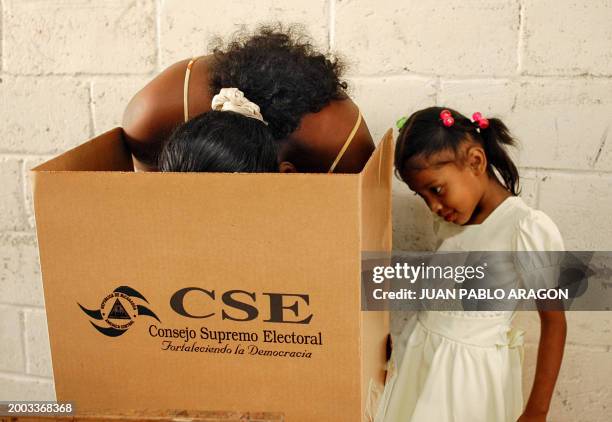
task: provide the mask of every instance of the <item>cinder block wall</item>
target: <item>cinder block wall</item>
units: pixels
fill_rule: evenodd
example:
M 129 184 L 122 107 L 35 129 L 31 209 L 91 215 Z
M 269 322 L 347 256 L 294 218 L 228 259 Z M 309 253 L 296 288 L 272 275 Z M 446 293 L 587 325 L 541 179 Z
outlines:
M 612 0 L 480 0 L 413 1 L 381 0 L 277 0 L 207 2 L 179 0 L 1 0 L 0 97 L 0 326 L 0 399 L 54 399 L 47 331 L 27 170 L 36 164 L 120 123 L 122 111 L 129 97 L 167 65 L 189 56 L 205 53 L 212 35 L 227 35 L 241 25 L 274 20 L 303 23 L 321 48 L 339 53 L 351 64 L 347 74 L 353 94 L 377 139 L 401 116 L 431 104 L 448 105 L 469 114 L 478 111 L 503 118 L 521 142 L 521 150 L 515 153 L 524 181 L 523 196 L 530 204 L 547 212 L 558 224 L 570 250 L 612 250 L 612 133 Z M 609 313 L 569 313 L 569 337 L 563 367 L 554 397 L 550 421 L 608 421 L 612 401 L 612 323 Z M 404 185 L 396 182 L 394 200 L 394 246 L 398 249 L 422 250 L 432 248 L 429 211 Z M 518 324 L 528 327 L 525 391 L 530 390 L 539 333 L 537 314 L 520 314 Z M 393 315 L 393 328 L 398 331 L 404 315 Z

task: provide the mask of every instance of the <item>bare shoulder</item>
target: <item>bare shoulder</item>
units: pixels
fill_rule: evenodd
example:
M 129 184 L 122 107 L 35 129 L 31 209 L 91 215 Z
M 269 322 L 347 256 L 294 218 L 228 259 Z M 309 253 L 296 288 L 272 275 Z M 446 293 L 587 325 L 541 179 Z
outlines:
M 173 130 L 184 121 L 183 94 L 186 68 L 191 59 L 186 59 L 171 65 L 163 71 L 135 94 L 126 107 L 123 117 L 123 126 L 126 142 L 136 161 L 146 164 L 145 168 L 151 168 L 164 140 L 168 137 Z M 192 68 L 189 87 L 191 116 L 208 110 L 206 108 L 210 101 L 208 97 L 208 71 L 209 55 L 198 60 Z
M 360 112 L 359 107 L 348 97 L 344 100 L 332 101 L 318 113 L 309 113 L 302 118 L 299 128 L 292 134 L 291 138 L 296 138 L 301 140 L 322 153 L 323 157 L 331 164 L 338 154 L 357 123 Z M 361 171 L 374 149 L 374 142 L 364 119 L 358 126 L 354 137 L 344 155 L 336 167 L 336 172 L 354 173 Z
M 165 128 L 180 118 L 179 112 L 182 106 L 182 91 L 181 86 L 184 73 L 188 60 L 183 60 L 172 65 L 162 72 L 135 94 L 126 107 L 123 117 L 123 127 L 126 135 L 135 142 L 145 143 L 158 141 Z

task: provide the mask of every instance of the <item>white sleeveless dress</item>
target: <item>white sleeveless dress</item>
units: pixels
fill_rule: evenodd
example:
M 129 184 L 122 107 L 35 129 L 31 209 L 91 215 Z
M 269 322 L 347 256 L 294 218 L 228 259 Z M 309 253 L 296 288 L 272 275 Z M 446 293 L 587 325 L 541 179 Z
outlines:
M 419 311 L 407 322 L 400 336 L 394 339 L 394 347 L 389 364 L 387 381 L 374 420 L 380 422 L 515 422 L 522 413 L 523 401 L 521 384 L 522 360 L 522 332 L 511 327 L 515 311 Z M 434 228 L 441 241 L 437 251 L 564 251 L 563 240 L 555 224 L 542 212 L 531 209 L 518 197 L 508 197 L 479 225 L 457 226 L 436 218 Z M 510 262 L 501 273 L 506 282 L 514 286 L 537 287 L 553 287 L 558 275 L 558 262 L 553 262 L 558 254 L 543 254 L 528 262 Z M 542 280 L 550 280 L 550 285 L 542 285 Z M 552 262 L 536 262 L 548 258 Z

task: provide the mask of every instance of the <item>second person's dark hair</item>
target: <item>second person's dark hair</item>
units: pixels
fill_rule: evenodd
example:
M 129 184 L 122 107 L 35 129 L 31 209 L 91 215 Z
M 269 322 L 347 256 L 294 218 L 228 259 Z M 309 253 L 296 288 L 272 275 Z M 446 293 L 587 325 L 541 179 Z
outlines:
M 195 117 L 184 123 L 175 130 L 163 147 L 159 158 L 158 165 L 159 171 L 166 172 L 278 172 L 278 144 L 264 123 L 258 120 L 229 111 L 211 111 Z
M 518 170 L 505 149 L 504 145 L 515 146 L 516 142 L 505 125 L 500 119 L 494 118 L 488 119 L 489 127 L 485 129 L 480 129 L 469 119 L 455 110 L 445 107 L 431 107 L 413 113 L 406 121 L 400 131 L 396 145 L 395 156 L 395 166 L 397 173 L 402 174 L 408 161 L 412 158 L 420 156 L 427 158 L 435 153 L 446 150 L 451 150 L 458 154 L 461 143 L 467 140 L 472 140 L 480 144 L 484 149 L 488 163 L 487 171 L 493 177 L 495 169 L 500 175 L 506 188 L 515 196 L 520 192 Z M 447 127 L 441 122 L 440 113 L 444 110 L 449 110 L 454 120 L 453 126 Z

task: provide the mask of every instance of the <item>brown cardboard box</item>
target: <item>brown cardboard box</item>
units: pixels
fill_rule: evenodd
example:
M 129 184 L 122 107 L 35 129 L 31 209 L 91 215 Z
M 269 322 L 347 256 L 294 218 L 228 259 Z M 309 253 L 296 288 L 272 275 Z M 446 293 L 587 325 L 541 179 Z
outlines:
M 224 174 L 202 173 L 131 173 L 131 158 L 122 141 L 122 131 L 119 127 L 33 169 L 34 202 L 57 400 L 74 402 L 77 410 L 114 409 L 165 409 L 240 410 L 284 412 L 287 421 L 364 421 L 370 387 L 382 384 L 388 315 L 382 312 L 361 312 L 360 297 L 361 252 L 391 249 L 391 179 L 393 142 L 389 131 L 361 174 Z

